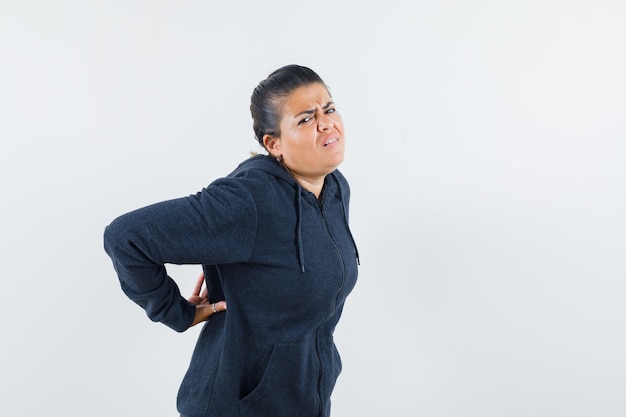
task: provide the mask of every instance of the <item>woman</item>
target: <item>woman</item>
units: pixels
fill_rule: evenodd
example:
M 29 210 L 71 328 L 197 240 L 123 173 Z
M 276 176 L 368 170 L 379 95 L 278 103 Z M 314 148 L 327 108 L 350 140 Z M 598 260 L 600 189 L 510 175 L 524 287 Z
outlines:
M 181 332 L 198 323 L 205 322 L 178 395 L 178 411 L 185 417 L 227 416 L 260 417 L 329 416 L 331 391 L 341 370 L 341 362 L 332 337 L 346 298 L 356 282 L 358 253 L 348 225 L 349 185 L 337 168 L 344 158 L 344 128 L 328 89 L 316 73 L 305 67 L 290 65 L 277 70 L 255 88 L 250 102 L 255 136 L 268 153 L 245 160 L 229 176 L 217 180 L 195 195 L 146 207 L 117 218 L 105 231 L 105 249 L 112 259 L 124 292 L 145 310 L 150 318 Z M 201 264 L 207 289 L 201 293 L 201 280 L 189 300 L 182 297 L 176 284 L 166 273 L 166 264 Z

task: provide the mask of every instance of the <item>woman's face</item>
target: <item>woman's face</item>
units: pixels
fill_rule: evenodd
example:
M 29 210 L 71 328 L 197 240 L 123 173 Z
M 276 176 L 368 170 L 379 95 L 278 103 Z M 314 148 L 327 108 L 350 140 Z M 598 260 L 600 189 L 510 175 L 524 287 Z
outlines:
M 280 124 L 280 135 L 274 144 L 278 149 L 270 150 L 274 156 L 281 156 L 286 167 L 296 176 L 313 179 L 322 177 L 335 170 L 344 159 L 344 130 L 342 120 L 326 87 L 320 83 L 316 83 L 298 88 L 282 103 L 282 118 Z

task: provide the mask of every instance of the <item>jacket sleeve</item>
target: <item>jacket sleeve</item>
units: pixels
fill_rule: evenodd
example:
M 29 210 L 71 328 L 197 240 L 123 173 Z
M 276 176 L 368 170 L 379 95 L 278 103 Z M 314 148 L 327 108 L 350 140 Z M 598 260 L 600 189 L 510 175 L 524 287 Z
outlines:
M 221 264 L 248 261 L 251 255 L 257 226 L 256 207 L 250 192 L 238 181 L 231 179 L 220 179 L 193 196 L 158 203 L 123 215 L 106 227 L 104 235 L 104 248 L 112 260 L 123 290 L 128 297 L 144 309 L 151 320 L 161 322 L 179 332 L 186 330 L 192 323 L 196 309 L 181 295 L 178 287 L 172 278 L 167 275 L 165 264 Z

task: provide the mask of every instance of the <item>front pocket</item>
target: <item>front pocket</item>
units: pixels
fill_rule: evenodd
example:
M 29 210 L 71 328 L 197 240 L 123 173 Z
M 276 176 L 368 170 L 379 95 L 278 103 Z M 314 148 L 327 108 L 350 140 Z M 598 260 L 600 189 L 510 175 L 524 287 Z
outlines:
M 274 345 L 268 364 L 258 385 L 246 396 L 240 400 L 240 417 L 292 417 L 300 415 L 315 415 L 319 410 L 318 381 L 318 360 L 313 345 L 288 343 L 280 343 Z

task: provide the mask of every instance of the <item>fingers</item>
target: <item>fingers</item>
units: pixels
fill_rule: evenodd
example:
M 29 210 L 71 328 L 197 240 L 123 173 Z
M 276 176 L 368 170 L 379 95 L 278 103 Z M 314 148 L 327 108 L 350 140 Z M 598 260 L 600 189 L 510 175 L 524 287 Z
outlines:
M 194 326 L 199 323 L 206 321 L 214 314 L 219 313 L 226 310 L 227 306 L 225 301 L 222 301 L 211 304 L 206 304 L 196 305 L 196 313 L 193 321 L 192 326 Z
M 204 273 L 201 273 L 198 278 L 195 285 L 193 290 L 192 295 L 199 296 L 203 285 L 204 283 Z M 205 288 L 205 292 L 207 291 Z M 204 298 L 204 293 L 203 296 Z
M 227 304 L 225 301 L 221 301 L 219 302 L 218 302 L 211 304 L 211 315 L 227 310 Z

